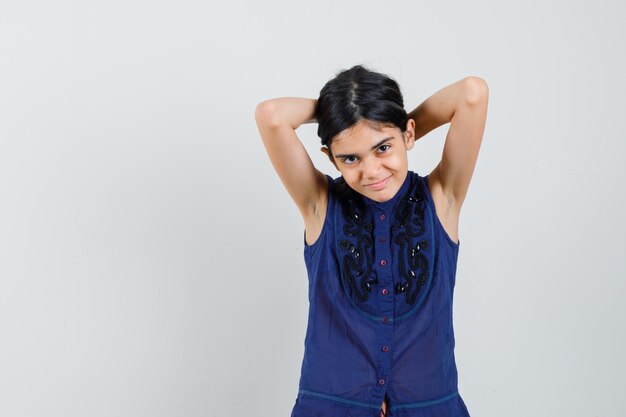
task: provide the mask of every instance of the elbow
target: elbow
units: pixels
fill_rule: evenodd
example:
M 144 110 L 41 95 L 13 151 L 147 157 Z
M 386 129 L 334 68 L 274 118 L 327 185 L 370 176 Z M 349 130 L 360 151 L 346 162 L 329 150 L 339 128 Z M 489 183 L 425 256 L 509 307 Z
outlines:
M 257 104 L 255 111 L 255 119 L 258 126 L 274 127 L 278 126 L 279 122 L 276 113 L 276 108 L 275 103 L 271 100 L 266 100 Z
M 486 104 L 488 100 L 489 92 L 488 86 L 485 80 L 479 77 L 474 76 L 470 76 L 465 79 L 465 98 L 467 103 L 471 105 L 482 105 Z

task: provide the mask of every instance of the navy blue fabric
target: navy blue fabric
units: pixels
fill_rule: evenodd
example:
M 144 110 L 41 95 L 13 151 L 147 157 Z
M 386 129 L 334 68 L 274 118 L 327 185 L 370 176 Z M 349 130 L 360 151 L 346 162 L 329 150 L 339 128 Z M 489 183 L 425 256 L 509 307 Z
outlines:
M 454 347 L 455 343 L 452 320 L 453 293 L 459 245 L 450 239 L 437 217 L 434 204 L 428 188 L 427 178 L 410 171 L 397 194 L 388 202 L 378 203 L 351 190 L 341 176 L 335 180 L 328 175 L 329 189 L 326 219 L 319 237 L 311 246 L 305 243 L 304 256 L 309 282 L 309 313 L 298 393 L 291 417 L 380 417 L 382 400 L 387 397 L 387 415 L 397 417 L 468 417 L 469 413 L 458 391 Z

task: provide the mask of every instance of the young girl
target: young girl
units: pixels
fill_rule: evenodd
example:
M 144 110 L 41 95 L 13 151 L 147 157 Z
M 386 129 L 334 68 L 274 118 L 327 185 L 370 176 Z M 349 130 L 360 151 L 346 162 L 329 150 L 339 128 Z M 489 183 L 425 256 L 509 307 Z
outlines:
M 476 162 L 485 126 L 489 90 L 485 81 L 477 77 L 467 77 L 440 90 L 407 114 L 398 84 L 388 76 L 357 66 L 341 72 L 323 87 L 318 99 L 278 98 L 260 103 L 256 110 L 257 125 L 273 166 L 305 220 L 304 253 L 309 282 L 309 314 L 298 394 L 291 417 L 427 417 L 470 416 L 457 388 L 457 371 L 454 358 L 455 342 L 452 321 L 452 302 L 459 245 L 458 220 Z M 407 153 L 418 139 L 444 123 L 450 123 L 441 160 L 429 175 L 423 176 L 409 170 Z M 302 123 L 317 122 L 324 152 L 342 176 L 336 179 L 317 171 L 295 131 Z

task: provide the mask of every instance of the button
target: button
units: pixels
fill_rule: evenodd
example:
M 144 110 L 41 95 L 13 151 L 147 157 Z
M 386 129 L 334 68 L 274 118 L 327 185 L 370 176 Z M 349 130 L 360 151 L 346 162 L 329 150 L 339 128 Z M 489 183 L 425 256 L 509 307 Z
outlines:
M 382 351 L 384 352 L 388 352 L 389 351 L 389 347 L 385 345 L 385 346 L 382 347 Z
M 382 266 L 386 266 L 387 264 L 387 260 L 383 259 L 380 261 L 380 265 Z
M 380 220 L 383 221 L 385 220 L 386 216 L 385 214 L 381 214 L 379 217 Z
M 382 318 L 382 322 L 384 323 L 388 323 L 389 319 L 386 315 L 385 317 Z
M 383 288 L 381 292 L 382 292 L 383 295 L 387 295 L 389 291 L 388 290 L 387 288 Z
M 385 237 L 380 237 L 379 240 L 381 243 L 385 243 L 387 242 L 387 238 Z
M 379 385 L 383 385 L 385 384 L 385 380 L 382 378 L 380 379 L 379 379 L 378 383 Z

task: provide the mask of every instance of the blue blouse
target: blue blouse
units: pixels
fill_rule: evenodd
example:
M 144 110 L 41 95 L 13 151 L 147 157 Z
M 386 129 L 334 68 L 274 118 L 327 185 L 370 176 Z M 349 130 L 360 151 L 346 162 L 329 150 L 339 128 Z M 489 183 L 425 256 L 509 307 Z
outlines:
M 453 293 L 459 245 L 451 240 L 438 219 L 428 185 L 428 179 L 410 171 L 400 189 L 392 199 L 382 203 L 376 202 L 352 190 L 341 177 L 333 179 L 328 175 L 329 189 L 326 218 L 319 238 L 311 245 L 305 245 L 304 256 L 309 282 L 308 294 L 309 312 L 299 389 L 291 417 L 380 417 L 382 401 L 387 397 L 387 415 L 397 417 L 470 417 L 457 388 L 457 371 L 454 356 L 454 337 L 452 319 Z

